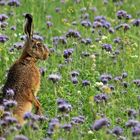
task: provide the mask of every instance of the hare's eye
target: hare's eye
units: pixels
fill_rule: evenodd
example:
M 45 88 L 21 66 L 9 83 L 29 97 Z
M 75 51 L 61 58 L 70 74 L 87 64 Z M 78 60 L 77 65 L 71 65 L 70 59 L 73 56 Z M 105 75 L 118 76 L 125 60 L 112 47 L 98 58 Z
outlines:
M 35 49 L 36 48 L 38 48 L 38 45 L 35 44 L 31 47 Z

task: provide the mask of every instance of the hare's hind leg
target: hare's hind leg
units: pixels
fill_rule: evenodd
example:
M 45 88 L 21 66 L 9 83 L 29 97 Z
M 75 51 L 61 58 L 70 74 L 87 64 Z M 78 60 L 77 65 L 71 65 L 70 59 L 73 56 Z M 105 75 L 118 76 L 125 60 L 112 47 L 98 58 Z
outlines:
M 28 101 L 26 102 L 22 102 L 18 103 L 18 105 L 14 111 L 13 113 L 17 119 L 20 124 L 23 125 L 25 124 L 24 116 L 26 112 L 31 112 L 32 108 L 32 103 Z
M 35 114 L 40 115 L 42 115 L 42 111 L 41 104 L 40 103 L 34 95 L 33 96 L 33 103 L 35 107 Z

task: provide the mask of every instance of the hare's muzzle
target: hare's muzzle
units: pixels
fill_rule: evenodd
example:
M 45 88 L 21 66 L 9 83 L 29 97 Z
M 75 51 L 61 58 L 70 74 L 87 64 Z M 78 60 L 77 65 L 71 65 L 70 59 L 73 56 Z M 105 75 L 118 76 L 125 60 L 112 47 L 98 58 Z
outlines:
M 44 60 L 47 59 L 50 53 L 49 49 L 46 47 L 45 46 L 45 51 L 43 57 Z

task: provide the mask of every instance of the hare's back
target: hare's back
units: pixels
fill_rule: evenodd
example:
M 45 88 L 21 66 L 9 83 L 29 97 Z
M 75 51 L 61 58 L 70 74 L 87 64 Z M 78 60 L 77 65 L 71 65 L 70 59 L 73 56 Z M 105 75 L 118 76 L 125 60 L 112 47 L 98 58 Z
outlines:
M 20 63 L 15 63 L 10 69 L 8 73 L 7 80 L 4 86 L 3 91 L 4 92 L 6 92 L 7 89 L 12 89 L 16 92 L 14 93 L 21 93 L 29 89 L 33 89 L 32 88 L 39 85 L 40 83 L 40 75 L 39 71 L 36 67 L 35 65 L 25 64 L 27 65 Z

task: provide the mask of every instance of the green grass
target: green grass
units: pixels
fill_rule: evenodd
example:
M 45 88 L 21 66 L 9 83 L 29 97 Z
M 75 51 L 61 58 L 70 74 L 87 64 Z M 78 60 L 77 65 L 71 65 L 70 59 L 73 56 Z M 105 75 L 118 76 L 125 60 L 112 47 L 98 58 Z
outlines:
M 56 117 L 56 111 L 59 115 L 62 113 L 57 112 L 56 99 L 62 98 L 68 101 L 72 106 L 72 110 L 69 114 L 69 118 L 64 118 L 61 120 L 61 124 L 68 123 L 72 117 L 82 115 L 85 117 L 85 121 L 82 125 L 74 126 L 70 132 L 66 132 L 62 129 L 58 128 L 52 138 L 54 140 L 62 138 L 68 140 L 114 140 L 118 138 L 110 134 L 106 134 L 106 130 L 111 129 L 115 126 L 119 126 L 123 128 L 124 131 L 122 135 L 123 136 L 130 140 L 132 139 L 131 130 L 126 128 L 125 124 L 129 119 L 127 112 L 128 109 L 134 109 L 139 113 L 139 102 L 137 98 L 139 95 L 139 88 L 133 84 L 133 80 L 140 78 L 140 39 L 139 41 L 140 34 L 139 27 L 133 27 L 131 23 L 133 20 L 139 18 L 140 9 L 139 11 L 140 0 L 124 0 L 124 4 L 116 7 L 111 0 L 105 5 L 102 0 L 81 0 L 81 2 L 77 4 L 72 0 L 66 0 L 65 4 L 56 0 L 21 0 L 21 7 L 12 7 L 6 6 L 0 7 L 0 14 L 5 13 L 13 12 L 14 15 L 7 19 L 8 25 L 6 30 L 1 30 L 0 34 L 4 34 L 9 37 L 9 41 L 0 44 L 0 85 L 2 86 L 6 79 L 6 72 L 13 63 L 21 54 L 22 50 L 15 50 L 13 53 L 9 52 L 9 48 L 16 42 L 20 42 L 20 37 L 23 33 L 24 13 L 31 13 L 34 18 L 34 25 L 35 30 L 45 37 L 44 43 L 48 45 L 49 48 L 53 48 L 52 38 L 55 36 L 64 36 L 70 28 L 79 31 L 83 39 L 84 38 L 92 38 L 92 44 L 88 45 L 82 44 L 78 39 L 72 38 L 67 38 L 67 45 L 59 44 L 58 45 L 55 52 L 44 62 L 38 60 L 38 67 L 42 67 L 47 69 L 44 76 L 41 77 L 41 88 L 38 94 L 39 98 L 44 110 L 44 115 L 50 119 Z M 125 33 L 122 28 L 111 35 L 106 29 L 101 29 L 103 36 L 100 42 L 96 42 L 95 39 L 100 37 L 96 31 L 101 30 L 96 28 L 95 33 L 91 33 L 92 27 L 88 28 L 81 26 L 80 21 L 81 14 L 80 9 L 84 7 L 87 7 L 86 13 L 88 13 L 90 21 L 93 23 L 94 17 L 100 15 L 105 16 L 107 20 L 112 24 L 112 28 L 122 22 L 130 24 L 131 28 Z M 111 74 L 113 78 L 120 75 L 124 72 L 128 72 L 128 77 L 123 81 L 127 81 L 129 84 L 128 88 L 124 88 L 121 81 L 115 83 L 113 79 L 108 83 L 114 86 L 115 90 L 110 93 L 108 93 L 109 99 L 106 103 L 96 104 L 92 99 L 95 95 L 103 92 L 95 86 L 97 82 L 100 82 L 100 76 L 104 73 Z M 35 134 L 31 129 L 25 128 L 9 135 L 8 140 L 13 139 L 14 136 L 21 133 L 26 135 L 32 140 L 42 139 L 43 137 L 47 137 L 48 122 L 40 126 L 39 130 Z M 107 128 L 104 128 L 98 131 L 91 132 L 90 128 L 96 119 L 100 119 L 103 113 L 109 120 L 111 125 Z M 115 58 L 116 63 L 113 62 L 112 53 L 108 53 L 101 48 L 102 43 L 112 44 L 114 51 L 120 47 L 124 48 L 120 50 L 120 54 Z M 74 50 L 72 57 L 73 61 L 69 64 L 65 64 L 65 60 L 63 56 L 63 51 L 68 48 L 73 48 Z M 117 19 L 116 14 L 118 10 L 126 10 L 128 14 L 132 14 L 132 19 L 126 21 Z M 62 77 L 58 83 L 54 85 L 47 79 L 50 73 L 60 73 Z M 74 70 L 78 70 L 80 74 L 78 77 L 78 84 L 74 85 L 70 79 L 70 72 Z M 99 54 L 94 61 L 89 57 L 81 57 L 81 53 L 86 51 L 90 53 L 91 56 L 95 52 Z M 48 14 L 52 16 L 50 20 L 53 24 L 52 28 L 47 29 L 46 23 Z M 85 87 L 82 86 L 82 80 L 89 80 L 91 84 Z M 120 37 L 122 41 L 118 44 L 113 43 L 113 39 L 118 37 Z M 60 13 L 55 12 L 56 7 L 62 8 Z M 16 26 L 16 31 L 9 30 L 12 25 Z M 98 11 L 94 12 L 89 9 L 92 7 L 96 7 Z M 139 121 L 140 118 L 138 113 L 135 119 Z M 73 20 L 77 22 L 77 25 L 72 25 Z M 115 120 L 119 118 L 121 120 L 119 124 Z M 59 67 L 60 64 L 64 65 L 63 67 Z M 127 90 L 126 94 L 121 93 Z

